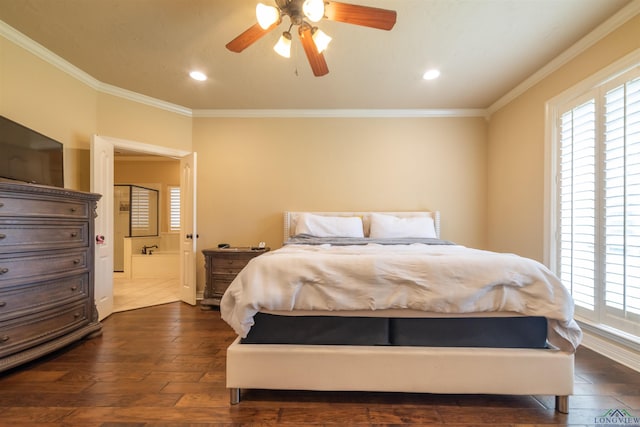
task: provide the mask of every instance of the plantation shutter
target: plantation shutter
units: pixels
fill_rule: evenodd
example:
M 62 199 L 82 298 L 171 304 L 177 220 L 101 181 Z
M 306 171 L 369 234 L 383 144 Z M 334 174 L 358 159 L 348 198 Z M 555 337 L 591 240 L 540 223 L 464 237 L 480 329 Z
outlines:
M 582 307 L 590 311 L 594 311 L 595 303 L 595 269 L 596 225 L 595 221 L 596 199 L 596 113 L 595 99 L 589 100 L 564 112 L 561 116 L 560 130 L 559 211 L 560 230 L 559 243 L 559 276 L 563 283 L 571 290 L 576 306 Z
M 605 144 L 604 153 L 605 160 L 604 175 L 605 231 L 604 302 L 608 314 L 627 320 L 640 319 L 640 78 L 635 78 L 607 91 L 604 97 L 604 140 Z
M 181 197 L 180 187 L 169 187 L 170 209 L 170 231 L 176 231 L 180 230 L 180 195 Z
M 150 207 L 149 193 L 147 189 L 132 186 L 131 189 L 131 226 L 132 230 L 145 230 L 149 229 L 150 219 L 149 217 Z

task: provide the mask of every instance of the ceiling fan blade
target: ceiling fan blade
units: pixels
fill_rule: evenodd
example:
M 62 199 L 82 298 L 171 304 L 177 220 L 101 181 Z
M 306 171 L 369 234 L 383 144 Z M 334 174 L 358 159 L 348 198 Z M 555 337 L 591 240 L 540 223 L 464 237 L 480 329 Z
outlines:
M 303 47 L 313 72 L 316 77 L 325 76 L 329 71 L 326 62 L 322 53 L 318 53 L 315 43 L 312 37 L 311 28 L 306 25 L 301 25 L 299 28 L 299 34 L 301 41 Z
M 269 32 L 279 24 L 277 21 L 265 30 L 257 23 L 250 27 L 242 33 L 227 44 L 225 47 L 231 51 L 239 53 L 254 43 Z
M 396 11 L 366 6 L 356 5 L 330 1 L 325 7 L 325 16 L 330 20 L 369 27 L 384 30 L 391 30 L 395 24 L 397 15 Z

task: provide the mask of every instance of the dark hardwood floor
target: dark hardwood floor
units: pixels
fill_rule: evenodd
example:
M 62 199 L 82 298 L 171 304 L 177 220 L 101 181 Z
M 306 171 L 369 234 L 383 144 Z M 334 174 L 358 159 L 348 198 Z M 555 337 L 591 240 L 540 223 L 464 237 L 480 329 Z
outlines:
M 0 374 L 0 426 L 81 426 L 86 427 L 133 426 L 316 425 L 338 425 L 371 426 L 375 425 L 466 426 L 533 426 L 566 425 L 587 426 L 599 425 L 597 417 L 612 409 L 625 410 L 629 414 L 640 418 L 640 374 L 582 347 L 576 354 L 576 394 L 570 398 L 570 415 L 555 413 L 553 396 L 513 396 L 308 392 L 249 390 L 243 393 L 243 400 L 239 405 L 229 406 L 229 393 L 225 387 L 225 349 L 234 340 L 234 334 L 216 311 L 206 311 L 179 302 L 113 314 L 103 322 L 103 336 L 78 343 L 20 368 Z

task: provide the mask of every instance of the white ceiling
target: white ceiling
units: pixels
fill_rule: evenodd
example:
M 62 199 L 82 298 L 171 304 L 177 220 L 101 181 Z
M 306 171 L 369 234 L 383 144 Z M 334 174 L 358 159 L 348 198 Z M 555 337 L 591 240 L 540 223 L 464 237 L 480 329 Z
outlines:
M 255 0 L 0 0 L 0 20 L 79 68 L 101 82 L 194 110 L 226 109 L 483 109 L 489 107 L 519 84 L 628 4 L 631 0 L 344 0 L 344 2 L 397 10 L 397 23 L 390 32 L 323 20 L 317 25 L 334 38 L 325 54 L 330 73 L 322 77 L 314 77 L 295 33 L 291 59 L 280 58 L 272 49 L 280 34 L 288 28 L 288 17 L 280 26 L 241 53 L 229 52 L 224 45 L 255 22 Z M 423 81 L 422 74 L 430 67 L 440 68 L 442 76 L 434 81 Z M 191 80 L 187 74 L 193 68 L 209 74 L 209 80 L 202 83 Z M 267 4 L 275 4 L 274 0 L 261 0 Z

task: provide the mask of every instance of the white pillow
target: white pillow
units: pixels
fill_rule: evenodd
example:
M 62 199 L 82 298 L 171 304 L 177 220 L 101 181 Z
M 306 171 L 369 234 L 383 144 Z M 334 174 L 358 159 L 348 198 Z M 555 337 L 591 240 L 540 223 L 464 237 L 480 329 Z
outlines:
M 369 237 L 374 239 L 397 238 L 437 238 L 434 221 L 432 217 L 426 216 L 404 217 L 396 217 L 396 216 L 372 213 L 370 220 L 370 230 Z
M 305 213 L 298 216 L 295 234 L 306 234 L 318 237 L 364 237 L 362 218 L 358 217 L 346 217 L 324 216 Z

